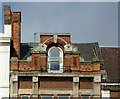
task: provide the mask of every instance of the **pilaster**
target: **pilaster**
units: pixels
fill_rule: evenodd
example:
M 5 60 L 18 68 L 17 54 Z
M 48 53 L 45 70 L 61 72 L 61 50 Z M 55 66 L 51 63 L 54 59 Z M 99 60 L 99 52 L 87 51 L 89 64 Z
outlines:
M 37 98 L 38 96 L 38 77 L 34 76 L 33 76 L 32 80 L 33 84 L 32 91 L 33 95 L 31 96 Z
M 73 77 L 73 97 L 79 97 L 79 77 Z
M 12 81 L 11 85 L 12 91 L 11 89 L 12 94 L 11 92 L 11 97 L 18 97 L 18 76 L 16 75 L 12 75 Z
M 101 89 L 101 75 L 98 75 L 94 76 L 93 89 L 94 87 L 93 91 L 94 89 L 94 97 L 100 97 Z

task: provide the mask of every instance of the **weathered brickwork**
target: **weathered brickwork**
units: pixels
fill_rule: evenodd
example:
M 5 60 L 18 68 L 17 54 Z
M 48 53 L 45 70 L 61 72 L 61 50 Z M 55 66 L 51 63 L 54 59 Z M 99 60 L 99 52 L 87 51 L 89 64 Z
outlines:
M 59 33 L 57 40 L 56 38 L 57 42 L 55 44 L 55 39 L 53 34 L 48 35 L 47 33 L 46 35 L 42 35 L 40 36 L 41 40 L 40 42 L 45 44 L 47 45 L 46 52 L 34 53 L 32 53 L 32 64 L 28 62 L 29 65 L 28 68 L 22 65 L 16 66 L 15 69 L 18 67 L 19 71 L 23 71 L 27 70 L 25 71 L 38 72 L 47 72 L 48 70 L 48 52 L 50 48 L 54 46 L 59 47 L 62 49 L 63 53 L 63 72 L 70 72 L 75 73 L 86 72 L 90 72 L 94 71 L 95 72 L 100 71 L 100 62 L 83 62 L 81 63 L 79 62 L 80 58 L 80 53 L 71 52 L 67 53 L 66 52 L 64 53 L 65 48 L 64 47 L 67 43 L 70 44 L 71 44 L 70 39 L 70 35 L 60 35 Z M 12 27 L 14 28 L 13 35 L 14 38 L 13 43 L 13 47 L 15 51 L 13 55 L 13 56 L 20 55 L 20 48 L 19 43 L 16 42 L 20 42 L 20 35 L 19 35 L 20 32 L 18 27 L 21 27 L 17 25 L 20 25 L 20 19 L 20 13 L 14 13 L 15 20 L 14 18 L 13 25 L 15 24 L 16 25 Z M 11 66 L 12 71 L 13 69 L 13 67 L 15 66 Z M 15 17 L 16 15 L 17 15 L 19 16 Z M 19 33 L 15 33 L 18 32 L 19 32 Z M 13 65 L 12 63 L 11 65 Z M 17 43 L 14 43 L 15 42 Z M 14 55 L 15 54 L 17 55 Z
M 111 99 L 119 99 L 120 97 L 120 92 L 117 92 L 111 91 L 110 94 Z
M 21 40 L 21 12 L 11 12 L 10 6 L 6 5 L 5 7 L 4 5 L 4 21 L 5 25 L 8 25 L 6 27 L 11 25 L 12 32 L 11 43 L 11 52 L 10 59 L 11 57 L 10 66 L 10 97 L 17 97 L 21 99 L 21 97 L 25 95 L 30 97 L 29 99 L 37 98 L 42 99 L 41 97 L 44 96 L 50 96 L 54 97 L 51 99 L 58 99 L 58 96 L 67 96 L 71 97 L 68 99 L 73 99 L 78 97 L 79 99 L 83 99 L 82 96 L 87 96 L 91 97 L 88 99 L 91 99 L 101 97 L 101 90 L 109 90 L 111 99 L 115 98 L 119 98 L 118 97 L 120 93 L 119 92 L 118 85 L 111 85 L 110 83 L 109 87 L 100 82 L 102 81 L 101 80 L 107 76 L 106 70 L 102 68 L 104 64 L 102 58 L 98 43 L 97 42 L 93 43 L 71 43 L 71 37 L 70 33 L 41 33 L 40 36 L 40 43 L 32 42 L 28 43 L 30 44 L 24 43 L 24 44 L 20 42 Z M 115 57 L 111 54 L 107 55 L 106 52 L 111 53 L 103 48 L 101 49 L 105 51 L 103 56 L 105 62 L 110 64 L 106 64 L 110 67 L 111 70 L 110 63 L 116 64 L 117 57 Z M 59 55 L 53 55 L 56 52 L 59 52 Z M 118 55 L 118 51 L 117 51 L 113 54 Z M 51 50 L 56 51 L 50 53 L 49 53 Z M 110 60 L 112 56 L 112 60 L 109 62 L 109 58 Z M 58 50 L 54 50 L 55 47 Z M 105 59 L 106 56 L 110 56 L 106 58 Z
M 9 5 L 5 5 L 4 8 L 4 24 L 8 25 L 11 24 L 11 10 Z
M 13 47 L 13 57 L 18 57 L 19 60 L 20 58 L 20 47 L 21 33 L 21 13 L 19 12 L 12 12 L 12 33 Z
M 23 71 L 26 72 L 31 71 L 33 67 L 32 68 L 32 63 L 30 62 L 19 62 L 19 71 Z
M 20 58 L 20 47 L 21 33 L 21 12 L 11 12 L 10 6 L 6 5 L 4 7 L 4 21 L 5 25 L 11 25 L 12 27 L 12 38 L 11 36 L 12 43 L 11 41 L 12 45 L 11 43 L 12 47 L 12 53 L 11 57 L 18 57 L 19 60 Z
M 93 78 L 80 78 L 79 85 L 79 89 L 93 89 Z
M 10 69 L 15 71 L 19 70 L 17 71 L 25 71 L 23 72 L 27 71 L 25 72 L 29 71 L 33 72 L 37 71 L 36 72 L 40 71 L 39 72 L 43 71 L 47 71 L 48 69 L 47 55 L 46 57 L 47 54 L 34 54 L 32 56 L 32 60 L 34 61 L 30 62 L 26 62 L 22 61 L 17 62 L 19 61 L 11 61 L 11 65 Z M 64 60 L 63 71 L 66 72 L 68 72 L 70 69 L 73 73 L 77 72 L 75 73 L 86 72 L 94 72 L 92 73 L 99 71 L 100 71 L 100 64 L 98 63 L 92 63 L 94 64 L 90 63 L 80 63 L 80 66 L 79 63 L 79 57 L 78 57 L 79 55 L 75 57 L 71 57 L 74 55 L 66 54 L 65 53 Z
M 18 71 L 18 68 L 19 66 L 17 61 L 11 61 L 10 64 L 10 70 Z
M 79 71 L 79 55 L 72 55 L 71 58 L 72 56 L 71 63 L 71 70 L 73 70 L 73 73 L 75 69 L 77 73 L 78 69 Z
M 54 36 L 51 35 L 52 36 L 48 35 L 50 36 L 46 36 L 42 35 L 41 37 L 40 35 L 40 43 L 43 43 L 48 39 Z
M 18 82 L 19 82 L 18 86 L 20 86 L 17 88 L 22 89 L 32 89 L 32 77 L 19 77 Z
M 70 36 L 57 36 L 63 39 L 69 44 L 71 44 L 71 41 Z
M 58 78 L 48 77 L 44 78 L 46 77 L 42 78 L 39 78 L 39 88 L 42 89 L 72 89 L 73 87 L 73 83 L 72 80 L 73 82 L 72 78 L 69 78 L 65 77 L 67 78 L 59 77 Z

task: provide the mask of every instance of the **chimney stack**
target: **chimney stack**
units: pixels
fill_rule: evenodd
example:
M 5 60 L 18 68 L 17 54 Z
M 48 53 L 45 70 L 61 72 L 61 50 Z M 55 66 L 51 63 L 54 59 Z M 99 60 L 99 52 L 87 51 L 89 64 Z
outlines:
M 21 35 L 21 12 L 11 12 L 10 6 L 9 5 L 5 5 L 4 8 L 4 24 L 7 25 L 11 25 L 12 31 L 12 35 L 11 39 L 12 43 L 11 41 L 12 45 L 11 43 L 12 47 L 12 50 L 11 48 L 12 53 L 11 57 L 18 57 L 19 60 L 20 58 L 20 49 Z

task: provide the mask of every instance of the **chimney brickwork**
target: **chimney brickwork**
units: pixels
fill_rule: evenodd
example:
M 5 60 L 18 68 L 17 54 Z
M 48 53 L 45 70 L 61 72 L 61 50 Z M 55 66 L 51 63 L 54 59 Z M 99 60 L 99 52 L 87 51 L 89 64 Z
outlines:
M 4 8 L 4 25 L 11 25 L 12 31 L 12 35 L 11 39 L 12 43 L 11 45 L 12 45 L 11 53 L 12 53 L 11 57 L 18 57 L 19 60 L 20 58 L 20 48 L 21 34 L 21 12 L 11 12 L 10 6 L 9 5 L 5 5 Z

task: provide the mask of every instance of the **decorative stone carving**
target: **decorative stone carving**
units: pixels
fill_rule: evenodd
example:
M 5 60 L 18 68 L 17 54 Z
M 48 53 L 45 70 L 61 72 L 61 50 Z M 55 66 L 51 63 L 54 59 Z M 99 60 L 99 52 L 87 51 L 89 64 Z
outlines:
M 57 35 L 55 33 L 54 38 L 54 43 L 57 43 Z
M 75 83 L 79 82 L 79 77 L 73 77 L 73 82 L 77 82 Z
M 84 58 L 80 56 L 80 62 L 84 62 Z
M 78 52 L 78 48 L 75 46 L 74 45 L 72 51 L 76 52 L 77 50 Z
M 37 51 L 46 51 L 47 45 L 42 43 L 40 44 L 39 44 L 33 48 L 32 52 Z
M 13 82 L 18 81 L 18 76 L 16 75 L 12 75 L 12 80 Z
M 38 77 L 33 77 L 33 82 L 38 82 Z
M 72 45 L 73 44 L 66 44 L 64 47 L 65 50 L 63 51 L 73 51 L 74 52 L 78 51 L 78 48 L 77 47 Z
M 72 47 L 71 44 L 66 44 L 64 47 L 65 51 L 72 51 Z
M 94 76 L 94 82 L 101 82 L 101 76 Z

